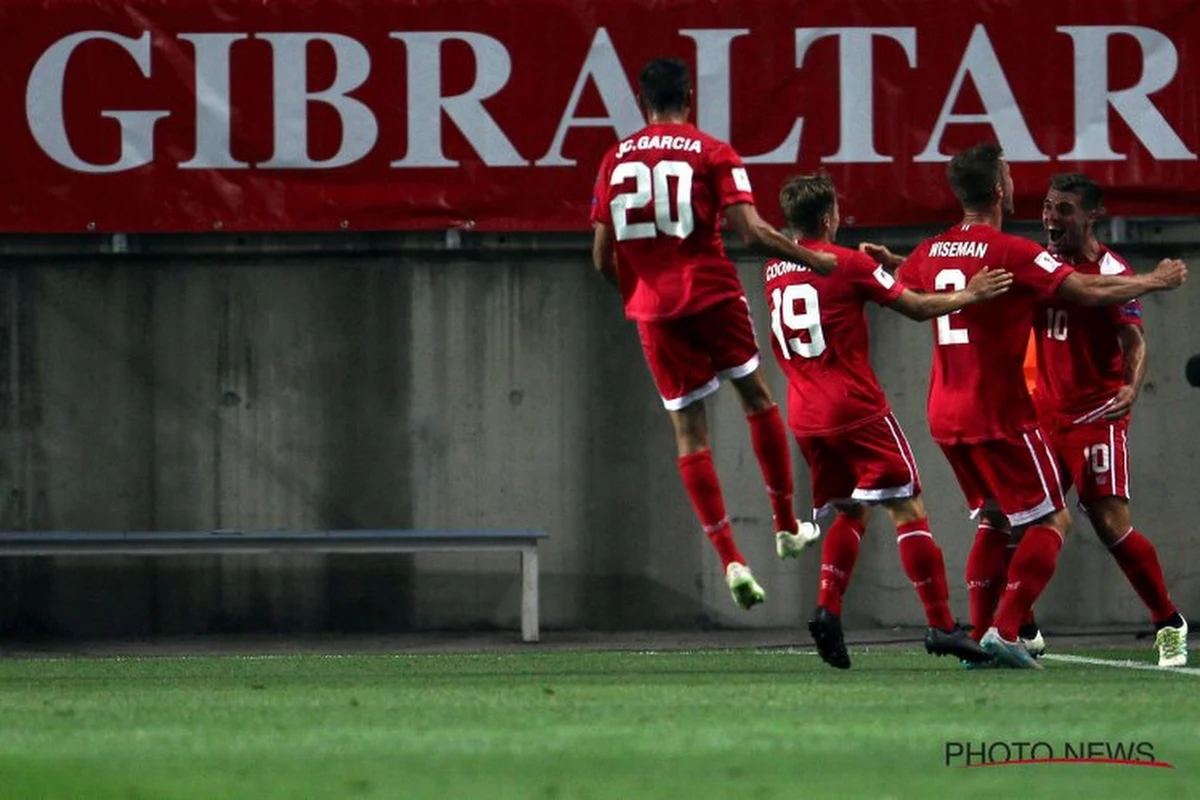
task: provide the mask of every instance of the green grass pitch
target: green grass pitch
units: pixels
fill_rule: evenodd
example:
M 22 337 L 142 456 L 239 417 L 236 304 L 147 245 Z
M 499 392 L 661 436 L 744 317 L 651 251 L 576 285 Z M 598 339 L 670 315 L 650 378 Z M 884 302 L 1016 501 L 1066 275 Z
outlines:
M 563 651 L 481 655 L 297 656 L 252 658 L 20 659 L 0 661 L 0 796 L 7 798 L 621 798 L 1093 798 L 1190 797 L 1200 777 L 1200 675 L 1145 672 L 1053 661 L 1042 672 L 964 671 L 951 661 L 904 650 L 855 650 L 853 670 L 834 672 L 810 653 L 766 650 L 653 653 Z M 1096 764 L 1048 764 L 976 768 L 944 765 L 947 741 L 972 742 L 1147 742 L 1174 769 Z M 1079 653 L 1126 660 L 1129 651 Z

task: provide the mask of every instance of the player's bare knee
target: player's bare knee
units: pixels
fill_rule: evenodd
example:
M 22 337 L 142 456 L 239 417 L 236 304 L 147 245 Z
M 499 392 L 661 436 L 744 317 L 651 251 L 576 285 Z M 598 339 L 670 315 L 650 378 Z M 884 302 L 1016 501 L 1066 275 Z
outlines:
M 1036 523 L 1039 525 L 1054 528 L 1063 538 L 1068 533 L 1071 527 L 1071 518 L 1069 513 L 1064 509 L 1054 512 Z
M 709 440 L 706 415 L 703 402 L 698 401 L 681 409 L 668 411 L 674 429 L 678 452 L 681 457 L 704 450 L 709 448 Z
M 898 498 L 882 501 L 882 505 L 893 525 L 898 526 L 918 521 L 926 517 L 925 509 L 921 500 L 915 496 L 907 498 Z
M 757 369 L 750 374 L 738 379 L 733 379 L 733 383 L 741 401 L 744 409 L 748 413 L 766 411 L 776 404 L 768 386 L 762 376 L 761 370 Z
M 864 503 L 852 502 L 847 503 L 835 503 L 834 505 L 838 513 L 844 515 L 865 525 L 868 521 L 870 516 L 870 507 Z
M 1122 539 L 1132 527 L 1127 502 L 1119 498 L 1107 498 L 1087 504 L 1086 509 L 1092 526 L 1099 540 L 1110 548 Z

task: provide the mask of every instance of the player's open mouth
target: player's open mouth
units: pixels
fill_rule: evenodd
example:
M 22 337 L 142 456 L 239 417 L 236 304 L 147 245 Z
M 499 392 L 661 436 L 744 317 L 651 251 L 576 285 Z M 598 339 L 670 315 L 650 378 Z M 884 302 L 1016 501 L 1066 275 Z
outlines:
M 1049 237 L 1052 242 L 1057 242 L 1062 237 L 1065 232 L 1064 229 L 1051 227 L 1046 229 Z

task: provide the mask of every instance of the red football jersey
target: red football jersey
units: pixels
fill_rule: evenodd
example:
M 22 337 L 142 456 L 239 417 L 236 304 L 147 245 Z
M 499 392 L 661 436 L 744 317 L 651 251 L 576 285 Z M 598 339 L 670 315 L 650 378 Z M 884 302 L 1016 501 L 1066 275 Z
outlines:
M 862 253 L 835 245 L 805 240 L 800 243 L 811 249 L 836 254 L 838 268 L 827 277 L 814 273 L 806 266 L 773 258 L 765 266 L 765 291 L 770 312 L 773 348 L 788 381 L 789 426 L 797 433 L 806 436 L 832 435 L 871 421 L 889 412 L 888 404 L 870 363 L 868 327 L 865 316 L 865 302 L 892 303 L 904 290 L 884 268 Z
M 1042 413 L 1064 416 L 1063 423 L 1083 423 L 1101 417 L 1116 393 L 1124 384 L 1124 359 L 1118 338 L 1118 327 L 1126 325 L 1142 326 L 1142 308 L 1139 300 L 1124 305 L 1094 308 L 1077 306 L 1060 301 L 1051 301 L 1040 305 L 1033 320 L 1038 354 L 1038 374 L 1035 400 Z M 1126 262 L 1108 249 L 1103 249 L 1098 261 L 1074 265 L 1075 269 L 1086 274 L 1110 276 L 1135 274 Z
M 1036 425 L 1036 413 L 1024 379 L 1023 364 L 1037 303 L 1052 296 L 1064 279 L 1074 271 L 1034 243 L 981 224 L 961 224 L 920 244 L 900 270 L 899 278 L 910 288 L 927 292 L 963 289 L 972 276 L 985 267 L 1006 269 L 1014 275 L 1014 285 L 1007 293 L 992 301 L 973 305 L 933 320 L 935 347 L 927 412 L 933 437 L 942 444 L 971 443 L 1009 438 Z
M 719 229 L 721 214 L 728 205 L 754 202 L 748 176 L 739 155 L 727 144 L 706 134 L 689 124 L 660 124 L 647 127 L 611 147 L 601 164 L 592 201 L 592 221 L 610 225 L 614 234 L 618 276 L 628 318 L 651 321 L 693 314 L 723 300 L 744 295 L 735 267 L 725 252 Z

